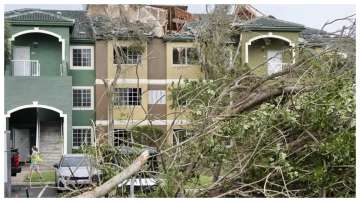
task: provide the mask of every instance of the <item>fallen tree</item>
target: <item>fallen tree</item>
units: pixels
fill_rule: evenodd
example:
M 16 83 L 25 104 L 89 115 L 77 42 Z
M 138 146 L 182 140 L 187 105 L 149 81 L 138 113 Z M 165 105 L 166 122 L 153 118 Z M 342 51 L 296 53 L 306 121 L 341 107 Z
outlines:
M 95 188 L 96 189 L 81 194 L 76 197 L 78 198 L 90 198 L 103 197 L 122 182 L 129 178 L 133 175 L 139 171 L 146 162 L 150 156 L 148 150 L 145 150 L 140 156 L 136 158 L 132 164 L 126 168 L 121 172 L 100 186 Z

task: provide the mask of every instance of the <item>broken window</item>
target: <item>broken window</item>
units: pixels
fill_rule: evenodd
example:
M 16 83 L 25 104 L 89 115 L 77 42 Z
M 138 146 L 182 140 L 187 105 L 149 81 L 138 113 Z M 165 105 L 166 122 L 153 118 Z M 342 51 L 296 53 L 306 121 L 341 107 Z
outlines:
M 198 57 L 197 50 L 194 48 L 189 48 L 179 47 L 175 47 L 177 48 L 173 48 L 173 64 L 197 64 L 198 62 Z

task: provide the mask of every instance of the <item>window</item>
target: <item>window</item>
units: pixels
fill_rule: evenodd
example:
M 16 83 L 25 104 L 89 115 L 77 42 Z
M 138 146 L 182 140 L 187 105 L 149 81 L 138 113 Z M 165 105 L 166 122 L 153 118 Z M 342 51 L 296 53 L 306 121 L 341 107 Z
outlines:
M 136 64 L 141 63 L 141 55 L 142 55 L 140 51 L 132 50 L 131 48 L 127 47 L 118 47 L 118 49 L 121 59 L 120 57 L 121 64 Z M 116 59 L 116 52 L 114 49 L 113 54 L 114 64 L 117 64 Z
M 85 127 L 73 127 L 72 131 L 73 135 L 73 148 L 77 148 L 83 145 L 91 145 L 92 143 L 92 131 L 91 127 L 83 126 Z
M 77 87 L 73 87 L 73 109 L 76 110 L 92 110 L 93 108 L 93 87 L 85 87 L 75 86 Z
M 175 145 L 180 143 L 184 141 L 188 138 L 189 134 L 188 133 L 185 129 L 174 129 L 173 132 L 174 133 L 173 140 L 173 144 Z
M 115 146 L 131 146 L 132 139 L 131 136 L 131 131 L 130 131 L 123 129 L 114 129 L 113 135 L 114 145 Z
M 173 64 L 197 64 L 198 62 L 198 57 L 197 50 L 194 48 L 176 47 L 178 48 L 173 48 Z
M 141 103 L 141 88 L 116 88 L 114 89 L 113 98 L 113 102 L 115 106 L 128 105 L 140 105 Z
M 73 69 L 82 70 L 95 69 L 93 68 L 94 64 L 93 55 L 93 47 L 91 46 L 72 46 L 71 49 L 70 59 L 71 67 L 69 68 Z
M 166 97 L 165 90 L 149 90 L 149 104 L 166 104 Z

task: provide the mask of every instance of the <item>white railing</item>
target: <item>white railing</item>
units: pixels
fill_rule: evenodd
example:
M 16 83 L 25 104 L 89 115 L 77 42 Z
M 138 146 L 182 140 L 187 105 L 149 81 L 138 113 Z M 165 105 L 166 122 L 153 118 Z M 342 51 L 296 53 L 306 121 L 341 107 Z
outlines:
M 40 76 L 40 64 L 38 60 L 12 60 L 12 76 Z
M 267 73 L 268 71 L 268 75 L 269 75 L 282 71 L 284 68 L 289 66 L 290 65 L 292 64 L 288 63 L 284 63 L 272 62 L 268 62 L 267 67 L 268 65 Z

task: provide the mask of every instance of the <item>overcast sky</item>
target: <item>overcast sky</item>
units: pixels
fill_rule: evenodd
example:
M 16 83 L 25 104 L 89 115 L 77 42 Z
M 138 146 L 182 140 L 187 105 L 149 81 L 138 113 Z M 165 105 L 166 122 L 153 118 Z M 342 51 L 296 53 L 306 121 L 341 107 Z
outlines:
M 299 23 L 309 27 L 317 28 L 321 28 L 324 23 L 335 19 L 345 17 L 355 13 L 355 5 L 328 5 L 324 4 L 320 5 L 290 5 L 282 4 L 284 5 L 275 4 L 271 5 L 263 4 L 253 4 L 253 6 L 262 12 L 267 15 L 271 15 L 279 19 Z M 83 9 L 83 5 L 78 4 L 66 5 L 58 5 L 54 4 L 50 5 L 44 5 L 24 4 L 22 5 L 19 4 L 15 5 L 5 5 L 5 11 L 23 8 L 31 8 L 54 9 L 70 9 L 74 10 Z M 205 13 L 205 5 L 193 4 L 189 6 L 188 10 L 193 13 Z M 340 22 L 328 27 L 327 31 L 334 31 L 341 28 L 344 24 L 344 22 Z

